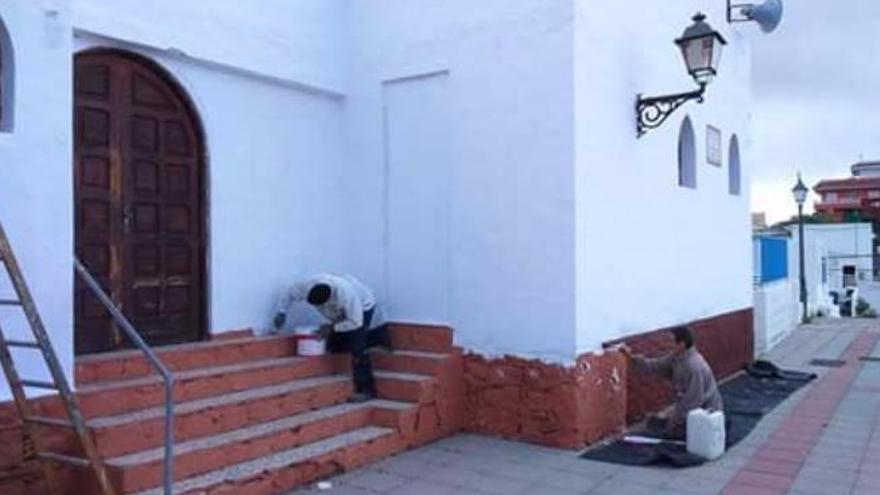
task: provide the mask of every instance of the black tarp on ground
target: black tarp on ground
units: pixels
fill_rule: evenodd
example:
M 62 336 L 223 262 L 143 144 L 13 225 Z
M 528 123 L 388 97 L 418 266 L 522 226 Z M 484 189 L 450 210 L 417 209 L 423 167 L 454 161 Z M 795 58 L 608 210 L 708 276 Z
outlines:
M 731 447 L 747 436 L 763 417 L 792 394 L 815 378 L 816 374 L 782 370 L 767 361 L 757 361 L 746 368 L 746 372 L 720 385 L 720 389 L 725 405 L 725 414 L 728 423 L 727 438 L 727 448 Z M 664 465 L 678 467 L 684 467 L 702 464 L 704 460 L 688 453 L 681 443 L 665 442 L 655 445 L 633 444 L 619 440 L 598 446 L 583 453 L 580 457 L 585 459 L 627 465 Z M 635 431 L 630 434 L 652 436 L 648 433 Z

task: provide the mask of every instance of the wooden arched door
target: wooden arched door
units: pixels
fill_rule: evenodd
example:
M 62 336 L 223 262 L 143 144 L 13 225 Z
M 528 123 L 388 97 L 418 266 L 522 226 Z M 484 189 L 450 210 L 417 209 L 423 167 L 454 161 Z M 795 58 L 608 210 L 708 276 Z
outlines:
M 197 119 L 183 91 L 157 66 L 137 56 L 115 50 L 79 53 L 75 58 L 74 167 L 75 201 L 75 248 L 77 256 L 104 286 L 126 315 L 151 343 L 158 345 L 196 340 L 203 334 L 205 300 L 203 292 L 205 259 L 203 190 L 204 158 L 202 136 Z M 130 345 L 89 289 L 77 278 L 75 286 L 75 349 L 78 354 L 107 351 Z

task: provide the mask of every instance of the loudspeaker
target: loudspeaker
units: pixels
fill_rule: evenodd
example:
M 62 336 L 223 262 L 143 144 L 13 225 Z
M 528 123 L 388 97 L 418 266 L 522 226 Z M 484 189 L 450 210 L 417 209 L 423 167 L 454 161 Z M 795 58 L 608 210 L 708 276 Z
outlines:
M 742 12 L 747 18 L 756 22 L 766 34 L 775 30 L 780 23 L 783 15 L 783 5 L 782 0 L 767 0 L 762 4 L 743 7 Z

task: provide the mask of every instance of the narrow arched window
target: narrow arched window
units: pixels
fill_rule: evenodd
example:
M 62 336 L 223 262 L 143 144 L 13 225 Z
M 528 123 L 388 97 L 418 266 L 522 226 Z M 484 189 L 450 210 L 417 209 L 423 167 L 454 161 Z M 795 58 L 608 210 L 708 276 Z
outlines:
M 729 194 L 738 196 L 741 192 L 741 174 L 740 149 L 738 139 L 736 135 L 733 135 L 730 142 L 729 149 L 728 165 L 729 171 Z
M 690 118 L 686 117 L 683 122 L 680 131 L 678 145 L 678 159 L 679 185 L 683 187 L 696 188 L 697 184 L 696 169 L 696 141 L 692 123 Z
M 11 132 L 13 128 L 14 106 L 14 66 L 13 49 L 10 36 L 2 19 L 0 19 L 0 132 Z
M 2 18 L 0 18 L 0 132 L 11 132 L 13 127 L 14 105 L 14 63 L 11 39 Z

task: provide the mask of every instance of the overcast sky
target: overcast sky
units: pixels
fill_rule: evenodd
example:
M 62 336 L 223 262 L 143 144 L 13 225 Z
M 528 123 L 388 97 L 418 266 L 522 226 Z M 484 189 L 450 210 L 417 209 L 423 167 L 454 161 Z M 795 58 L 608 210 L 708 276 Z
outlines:
M 880 0 L 785 0 L 785 16 L 778 30 L 768 35 L 753 30 L 753 74 L 755 102 L 753 115 L 752 142 L 753 179 L 752 186 L 752 211 L 767 211 L 769 221 L 787 219 L 796 210 L 790 192 L 798 169 L 803 172 L 805 182 L 812 186 L 822 178 L 847 176 L 851 165 L 862 157 L 866 160 L 880 160 Z

